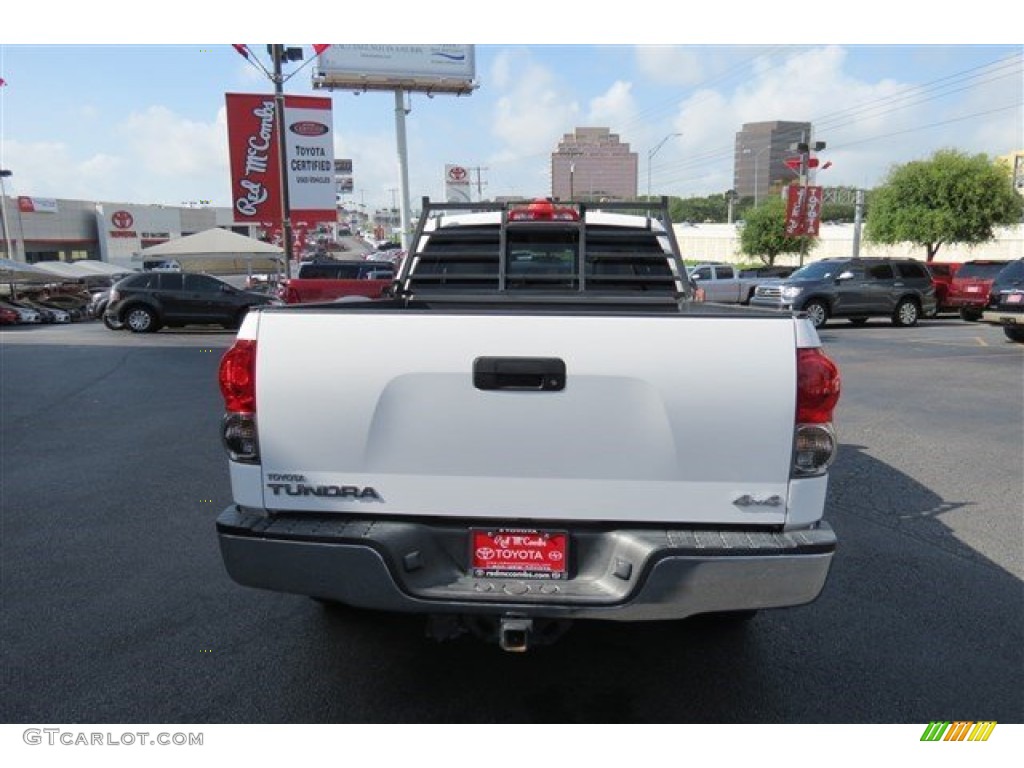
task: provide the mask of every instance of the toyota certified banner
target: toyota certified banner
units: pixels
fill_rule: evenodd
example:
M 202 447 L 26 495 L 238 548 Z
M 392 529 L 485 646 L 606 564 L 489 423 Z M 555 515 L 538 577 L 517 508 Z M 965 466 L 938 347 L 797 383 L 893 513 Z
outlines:
M 271 241 L 281 243 L 282 208 L 274 95 L 226 94 L 233 210 L 236 223 L 260 224 Z M 306 232 L 324 222 L 333 223 L 337 220 L 331 98 L 285 95 L 285 134 L 289 203 L 296 243 L 301 243 Z

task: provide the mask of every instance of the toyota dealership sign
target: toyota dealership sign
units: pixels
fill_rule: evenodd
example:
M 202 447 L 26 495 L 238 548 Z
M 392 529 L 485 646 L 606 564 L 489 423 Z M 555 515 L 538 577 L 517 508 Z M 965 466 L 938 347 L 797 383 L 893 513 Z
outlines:
M 271 241 L 280 241 L 282 217 L 281 172 L 278 160 L 279 144 L 275 114 L 275 97 L 271 94 L 226 94 L 231 174 L 232 204 L 235 222 L 261 225 Z M 336 222 L 336 211 L 332 103 L 330 97 L 284 96 L 284 118 L 289 207 L 292 221 L 296 229 L 313 227 L 320 222 Z

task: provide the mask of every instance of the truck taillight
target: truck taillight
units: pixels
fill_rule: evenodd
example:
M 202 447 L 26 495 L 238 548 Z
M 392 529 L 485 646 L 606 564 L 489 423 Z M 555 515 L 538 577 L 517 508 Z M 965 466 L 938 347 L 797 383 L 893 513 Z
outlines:
M 802 348 L 797 350 L 797 408 L 796 419 L 797 423 L 831 423 L 834 408 L 839 398 L 840 390 L 840 377 L 837 365 L 819 348 Z
M 256 412 L 255 383 L 256 341 L 249 339 L 238 339 L 222 358 L 219 370 L 219 382 L 225 405 L 225 409 L 230 412 Z
M 837 365 L 819 348 L 802 348 L 797 350 L 797 398 L 793 464 L 792 469 L 794 476 L 808 476 L 819 475 L 825 472 L 834 459 L 837 451 L 837 440 L 832 424 L 833 410 L 839 398 L 841 381 Z
M 255 366 L 256 362 L 256 340 L 238 339 L 222 358 L 219 370 L 219 384 L 224 399 L 226 412 L 222 425 L 222 441 L 232 460 L 247 463 L 259 463 L 258 437 L 256 426 Z

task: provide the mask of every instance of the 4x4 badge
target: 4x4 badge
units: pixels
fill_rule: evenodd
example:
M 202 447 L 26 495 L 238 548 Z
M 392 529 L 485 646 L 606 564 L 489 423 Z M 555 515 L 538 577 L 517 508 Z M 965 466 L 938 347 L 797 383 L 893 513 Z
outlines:
M 782 506 L 783 501 L 782 497 L 778 495 L 774 495 L 763 497 L 753 496 L 749 494 L 743 494 L 732 501 L 734 505 L 745 508 L 753 506 L 774 507 Z

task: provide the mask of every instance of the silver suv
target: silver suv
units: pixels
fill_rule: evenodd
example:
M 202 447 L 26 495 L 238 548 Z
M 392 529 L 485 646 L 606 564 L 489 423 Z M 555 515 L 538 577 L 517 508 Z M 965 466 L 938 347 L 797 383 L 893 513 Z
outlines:
M 927 265 L 912 259 L 871 258 L 833 258 L 814 262 L 801 268 L 785 279 L 766 282 L 757 287 L 749 305 L 804 313 L 817 329 L 823 327 L 830 318 L 843 317 L 855 324 L 864 324 L 872 317 L 888 317 L 895 326 L 915 326 L 920 318 L 934 315 L 937 309 L 934 285 Z

